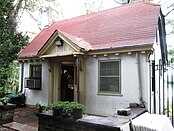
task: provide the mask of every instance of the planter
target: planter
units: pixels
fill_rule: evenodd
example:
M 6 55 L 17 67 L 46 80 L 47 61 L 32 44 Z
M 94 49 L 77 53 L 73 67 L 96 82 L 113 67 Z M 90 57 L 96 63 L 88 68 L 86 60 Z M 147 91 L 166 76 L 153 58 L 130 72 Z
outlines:
M 17 107 L 24 107 L 25 105 L 25 99 L 26 99 L 24 94 L 22 95 L 15 95 L 11 96 L 13 95 L 10 96 L 9 95 L 10 99 L 9 103 L 16 104 Z
M 83 114 L 83 110 L 81 109 L 73 109 L 73 113 L 72 114 L 74 119 L 78 119 L 82 118 Z
M 58 108 L 60 109 L 53 109 L 53 116 L 60 116 L 62 113 L 62 108 Z
M 56 102 L 49 104 L 48 109 L 54 110 L 53 111 L 53 116 L 60 116 L 60 115 L 64 118 L 72 118 L 77 119 L 82 118 L 83 112 L 83 111 L 85 108 L 85 106 L 84 105 L 77 102 L 61 101 L 57 101 L 59 102 Z
M 16 106 L 17 105 L 11 104 L 7 103 L 9 104 L 5 105 L 0 104 L 0 124 L 3 124 L 8 123 L 13 121 L 14 110 Z
M 67 118 L 72 119 L 74 117 L 70 114 L 62 114 L 62 118 Z
M 43 108 L 39 108 L 38 111 L 38 113 L 42 113 L 43 112 Z

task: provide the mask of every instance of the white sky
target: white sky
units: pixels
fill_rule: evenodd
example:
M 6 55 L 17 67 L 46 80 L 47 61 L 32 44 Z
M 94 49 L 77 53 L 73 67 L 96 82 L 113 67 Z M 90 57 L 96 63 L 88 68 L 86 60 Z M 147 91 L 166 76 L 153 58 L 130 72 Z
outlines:
M 60 0 L 60 3 L 63 8 L 63 13 L 65 17 L 65 18 L 69 18 L 80 15 L 81 13 L 82 15 L 82 10 L 84 9 L 82 9 L 84 4 L 83 4 L 85 0 Z M 116 6 L 116 2 L 115 4 L 114 0 L 103 0 L 102 9 L 102 10 L 112 8 Z M 99 3 L 102 1 L 100 0 L 94 0 Z M 89 1 L 91 0 L 87 0 Z
M 64 19 L 67 19 L 81 15 L 85 14 L 84 13 L 84 1 L 86 0 L 58 0 L 60 5 L 61 10 L 63 14 L 62 18 L 57 19 L 56 21 Z M 34 32 L 38 33 L 41 31 L 38 28 L 38 26 L 36 22 L 32 19 L 28 13 L 24 12 L 21 19 L 21 24 L 19 25 L 19 29 L 17 30 L 25 32 L 27 31 L 28 32 Z M 103 3 L 101 7 L 101 10 L 103 10 L 115 7 L 117 4 L 112 0 L 103 0 Z M 42 22 L 43 25 L 47 25 L 47 20 L 45 19 L 43 19 Z M 102 0 L 95 0 L 96 4 L 99 3 L 101 3 Z M 86 1 L 90 1 L 92 0 L 88 0 Z M 97 6 L 96 6 L 94 7 L 99 7 Z

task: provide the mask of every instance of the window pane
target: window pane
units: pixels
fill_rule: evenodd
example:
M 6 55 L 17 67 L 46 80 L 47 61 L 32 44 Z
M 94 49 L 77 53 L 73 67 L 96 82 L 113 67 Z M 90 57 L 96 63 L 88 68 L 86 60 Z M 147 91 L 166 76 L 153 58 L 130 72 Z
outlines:
M 120 85 L 119 81 L 119 77 L 100 77 L 100 91 L 103 92 L 101 91 L 106 92 L 118 92 L 119 94 L 119 85 Z
M 115 68 L 114 73 L 117 77 L 118 76 L 120 75 L 119 71 L 120 72 L 119 62 L 118 61 L 115 63 Z
M 41 77 L 42 70 L 42 66 L 40 65 L 31 65 L 31 77 Z
M 100 74 L 99 79 L 99 92 L 110 93 L 120 93 L 120 61 L 101 61 L 100 63 L 99 76 Z
M 111 62 L 101 62 L 100 65 L 100 76 L 119 76 L 119 61 L 115 61 Z

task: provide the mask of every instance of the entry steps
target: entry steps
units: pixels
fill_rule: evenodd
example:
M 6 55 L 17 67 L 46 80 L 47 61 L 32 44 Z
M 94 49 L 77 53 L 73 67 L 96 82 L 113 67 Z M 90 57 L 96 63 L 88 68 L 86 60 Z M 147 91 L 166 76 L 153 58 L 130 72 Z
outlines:
M 3 124 L 3 128 L 4 127 L 11 129 L 15 131 L 38 131 L 38 128 L 36 127 L 29 126 L 25 124 L 23 124 L 16 122 L 10 122 L 12 123 Z

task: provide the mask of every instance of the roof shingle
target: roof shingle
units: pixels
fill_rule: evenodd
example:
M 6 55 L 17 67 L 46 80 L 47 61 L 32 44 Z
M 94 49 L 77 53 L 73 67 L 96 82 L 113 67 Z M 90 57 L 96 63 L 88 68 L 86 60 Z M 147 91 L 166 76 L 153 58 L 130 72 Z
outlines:
M 59 30 L 77 37 L 83 38 L 83 40 L 90 44 L 92 49 L 96 50 L 101 49 L 124 47 L 139 45 L 151 44 L 155 41 L 156 31 L 157 25 L 160 12 L 160 7 L 159 5 L 143 2 L 137 2 L 135 3 L 129 4 L 114 8 L 99 12 L 87 15 L 85 15 L 53 23 L 50 27 L 42 30 L 31 42 L 24 50 L 19 53 L 19 57 L 33 56 L 37 56 L 38 52 L 47 41 L 54 32 L 55 30 Z

